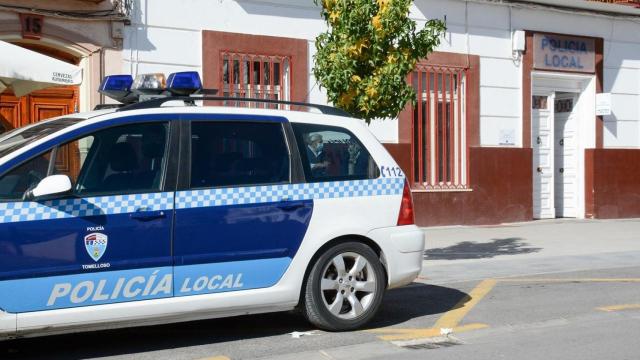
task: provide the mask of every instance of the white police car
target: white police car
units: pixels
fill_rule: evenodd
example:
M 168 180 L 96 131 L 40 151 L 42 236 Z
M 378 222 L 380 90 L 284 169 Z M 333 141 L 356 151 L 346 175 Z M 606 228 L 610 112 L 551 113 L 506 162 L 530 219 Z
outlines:
M 357 329 L 372 318 L 380 306 L 385 289 L 409 284 L 422 269 L 424 234 L 414 225 L 411 196 L 403 173 L 384 148 L 358 119 L 329 115 L 334 109 L 316 106 L 326 114 L 240 107 L 186 106 L 179 97 L 181 106 L 158 106 L 168 99 L 158 99 L 122 107 L 57 118 L 18 129 L 0 136 L 0 338 L 8 338 L 298 309 L 317 327 L 329 330 Z M 131 99 L 131 77 L 109 77 L 100 90 L 122 100 Z M 171 91 L 183 95 L 199 85 L 199 80 L 186 73 L 170 76 Z

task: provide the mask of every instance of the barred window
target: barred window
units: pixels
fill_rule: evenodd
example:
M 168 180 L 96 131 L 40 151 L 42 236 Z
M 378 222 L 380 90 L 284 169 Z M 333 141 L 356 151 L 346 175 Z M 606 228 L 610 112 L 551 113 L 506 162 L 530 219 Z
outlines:
M 413 180 L 414 184 L 427 190 L 451 190 L 467 188 L 467 170 L 466 166 L 467 156 L 465 125 L 465 93 L 466 69 L 454 67 L 427 65 L 419 65 L 410 78 L 417 95 L 417 102 L 412 111 L 413 143 L 412 150 L 413 168 Z
M 222 73 L 220 89 L 223 89 L 223 96 L 246 98 L 281 100 L 290 101 L 291 78 L 290 73 L 291 61 L 288 56 L 266 55 L 229 52 L 221 52 Z M 277 108 L 276 104 L 268 104 L 233 102 L 226 102 L 227 105 L 267 108 Z

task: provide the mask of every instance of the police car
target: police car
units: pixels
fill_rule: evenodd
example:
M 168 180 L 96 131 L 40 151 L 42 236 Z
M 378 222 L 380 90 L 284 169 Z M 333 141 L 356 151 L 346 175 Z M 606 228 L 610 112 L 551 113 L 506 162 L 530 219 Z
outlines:
M 0 136 L 0 338 L 9 338 L 172 322 L 299 309 L 310 322 L 321 329 L 336 331 L 355 329 L 370 321 L 380 307 L 384 290 L 412 283 L 422 268 L 424 235 L 414 224 L 411 194 L 402 170 L 360 120 L 340 115 L 337 109 L 306 104 L 315 111 L 293 111 L 298 103 L 276 102 L 287 110 L 272 109 L 275 101 L 257 100 L 259 106 L 194 106 L 209 98 L 190 94 L 201 86 L 197 73 L 171 74 L 166 83 L 161 75 L 134 80 L 124 75 L 105 78 L 100 92 L 126 102 L 155 90 L 174 95 L 119 107 L 60 117 L 17 129 Z

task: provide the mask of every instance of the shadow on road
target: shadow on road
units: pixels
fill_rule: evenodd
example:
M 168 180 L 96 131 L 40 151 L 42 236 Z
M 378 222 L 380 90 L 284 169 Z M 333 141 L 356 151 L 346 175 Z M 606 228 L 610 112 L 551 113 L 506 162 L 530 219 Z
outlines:
M 424 258 L 430 260 L 447 260 L 474 259 L 491 258 L 503 255 L 515 255 L 539 252 L 542 248 L 529 247 L 528 243 L 524 242 L 522 238 L 514 238 L 492 239 L 492 242 L 484 243 L 465 241 L 449 247 L 430 249 L 425 251 Z
M 246 345 L 245 341 L 253 339 L 263 339 L 283 335 L 296 331 L 307 331 L 315 329 L 299 314 L 294 312 L 287 312 L 188 322 L 175 324 L 62 335 L 0 342 L 0 359 L 78 359 L 125 355 L 135 358 L 149 352 L 212 344 L 219 344 L 242 341 Z M 399 324 L 416 318 L 443 313 L 450 310 L 463 299 L 469 299 L 466 293 L 446 287 L 414 283 L 406 287 L 388 291 L 378 314 L 367 328 L 384 327 Z M 224 348 L 233 345 L 225 344 Z
M 377 316 L 367 327 L 370 328 L 387 327 L 402 323 L 417 318 L 425 316 L 442 314 L 456 308 L 470 300 L 470 297 L 465 293 L 456 289 L 440 286 L 414 283 L 405 287 L 388 291 L 385 296 L 382 306 Z

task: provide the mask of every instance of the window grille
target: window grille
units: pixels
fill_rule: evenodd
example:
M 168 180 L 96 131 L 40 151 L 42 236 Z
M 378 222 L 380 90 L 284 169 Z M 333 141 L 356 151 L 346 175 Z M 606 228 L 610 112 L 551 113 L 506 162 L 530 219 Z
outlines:
M 228 52 L 221 52 L 221 65 L 220 88 L 223 92 L 223 96 L 290 101 L 291 77 L 291 59 L 287 56 L 277 56 Z M 278 104 L 262 104 L 227 101 L 225 105 L 267 108 L 277 108 Z
M 465 119 L 465 96 L 467 72 L 465 68 L 427 65 L 419 65 L 410 78 L 411 83 L 417 94 L 417 102 L 412 111 L 413 126 L 412 130 L 413 138 L 412 155 L 413 165 L 413 182 L 418 188 L 422 187 L 427 190 L 454 190 L 467 188 L 467 169 L 466 165 L 467 157 Z

